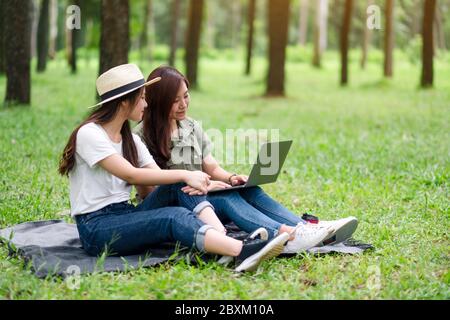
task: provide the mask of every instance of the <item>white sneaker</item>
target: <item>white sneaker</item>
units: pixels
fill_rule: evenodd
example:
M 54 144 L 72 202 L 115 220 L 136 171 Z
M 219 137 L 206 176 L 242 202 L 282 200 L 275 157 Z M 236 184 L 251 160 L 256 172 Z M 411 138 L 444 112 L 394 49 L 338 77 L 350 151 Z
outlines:
M 330 226 L 326 226 L 321 227 L 316 225 L 310 225 L 302 223 L 298 224 L 293 232 L 295 233 L 295 239 L 288 241 L 282 253 L 293 254 L 307 250 L 319 244 L 332 233 L 335 231 Z
M 356 229 L 358 224 L 357 218 L 351 216 L 346 218 L 336 220 L 326 221 L 319 221 L 315 226 L 322 227 L 330 227 L 335 230 L 321 242 L 319 246 L 328 245 L 342 242 L 350 238 Z M 314 226 L 313 224 L 307 224 L 310 226 Z

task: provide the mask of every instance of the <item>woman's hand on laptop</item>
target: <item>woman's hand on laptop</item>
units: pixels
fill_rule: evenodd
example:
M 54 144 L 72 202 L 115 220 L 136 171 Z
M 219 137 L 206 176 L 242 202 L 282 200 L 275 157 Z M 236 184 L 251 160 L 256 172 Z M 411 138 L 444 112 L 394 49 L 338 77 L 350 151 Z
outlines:
M 219 190 L 229 188 L 232 186 L 224 182 L 220 181 L 213 180 L 215 181 L 211 181 L 211 183 L 208 187 L 208 191 L 217 190 Z
M 232 186 L 222 181 L 211 180 L 210 183 L 207 188 L 208 192 L 211 191 L 215 190 L 219 190 L 229 188 Z M 186 186 L 181 189 L 184 193 L 188 193 L 190 195 L 201 195 L 205 194 L 196 189 L 189 186 Z
M 248 176 L 244 175 L 235 175 L 230 178 L 230 179 L 232 186 L 242 185 L 246 183 L 248 180 Z

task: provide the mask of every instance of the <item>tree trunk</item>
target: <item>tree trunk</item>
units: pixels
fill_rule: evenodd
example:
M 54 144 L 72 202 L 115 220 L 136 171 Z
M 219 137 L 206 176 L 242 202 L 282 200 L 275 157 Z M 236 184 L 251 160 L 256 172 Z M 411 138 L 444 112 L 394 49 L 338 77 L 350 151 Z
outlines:
M 254 28 L 254 24 L 256 9 L 256 0 L 249 0 L 248 11 L 248 30 L 247 47 L 246 64 L 245 75 L 250 75 L 251 71 L 251 61 L 253 48 Z
M 147 45 L 148 41 L 148 37 L 149 17 L 149 5 L 151 5 L 151 0 L 146 0 L 144 3 L 144 9 L 143 7 L 144 16 L 143 20 L 142 29 L 140 36 L 139 43 L 139 49 L 144 50 Z
M 285 78 L 285 68 L 286 48 L 288 37 L 289 10 L 290 4 L 290 0 L 268 0 L 268 21 L 269 43 L 269 67 L 267 81 L 266 96 L 284 96 L 285 92 L 284 84 Z
M 362 54 L 360 63 L 361 69 L 365 69 L 366 65 L 369 47 L 372 37 L 372 30 L 367 27 L 366 23 L 367 17 L 367 13 L 365 7 L 364 9 L 363 18 L 364 26 L 363 38 L 362 47 Z M 374 1 L 375 0 L 368 0 L 367 3 L 367 7 L 373 5 Z
M 236 49 L 238 45 L 240 42 L 240 37 L 241 15 L 241 6 L 240 1 L 232 1 L 231 8 L 231 14 L 232 14 L 230 18 L 231 24 L 231 28 L 232 34 L 231 32 L 230 46 L 231 48 Z
M 344 14 L 343 18 L 343 22 L 341 30 L 340 40 L 341 62 L 341 75 L 340 84 L 343 86 L 347 85 L 348 81 L 348 56 L 349 38 L 351 23 L 351 19 L 353 7 L 353 0 L 345 0 Z
M 198 80 L 197 76 L 198 68 L 198 57 L 200 42 L 204 2 L 203 0 L 190 0 L 189 7 L 189 12 L 188 25 L 186 37 L 185 48 L 185 55 L 186 73 L 191 85 L 194 88 L 198 87 Z
M 67 63 L 68 61 L 69 66 L 72 66 L 72 57 L 73 53 L 72 46 L 72 30 L 68 29 L 69 28 L 64 27 L 65 33 L 65 44 Z
M 316 67 L 321 67 L 321 53 L 325 50 L 326 46 L 326 42 L 327 34 L 326 32 L 327 28 L 328 4 L 328 0 L 317 0 L 316 3 L 315 13 L 314 34 L 314 51 L 312 64 Z
M 37 34 L 39 18 L 39 0 L 31 0 L 31 22 L 31 58 L 32 58 L 36 57 L 37 53 Z
M 4 4 L 5 22 L 4 28 L 5 34 L 5 48 L 6 52 L 5 58 L 7 81 L 7 85 L 5 101 L 5 105 L 11 105 L 16 103 L 25 104 L 29 104 L 31 87 L 30 78 L 30 64 L 31 42 L 31 22 L 32 3 L 29 1 L 3 0 Z
M 58 5 L 57 0 L 50 0 L 50 23 L 49 42 L 48 55 L 50 59 L 54 59 L 56 54 L 56 44 L 58 33 Z
M 321 33 L 320 26 L 320 18 L 321 0 L 316 0 L 315 10 L 314 25 L 314 31 L 313 43 L 314 45 L 312 65 L 318 68 L 320 67 L 320 31 Z
M 154 29 L 153 24 L 153 11 L 152 0 L 146 0 L 145 4 L 145 8 L 143 28 L 140 39 L 140 46 L 142 58 L 145 60 L 149 60 L 151 61 L 153 54 L 152 55 L 153 49 L 153 39 L 154 41 L 153 32 Z
M 57 2 L 57 23 L 59 32 L 57 32 L 56 47 L 56 51 L 64 50 L 66 46 L 66 36 L 67 32 L 66 23 L 66 9 L 63 3 L 58 1 Z
M 4 74 L 5 72 L 5 58 L 4 39 L 5 36 L 4 31 L 4 11 L 5 3 L 4 1 L 0 1 L 0 74 Z
M 422 28 L 422 37 L 423 41 L 422 54 L 422 64 L 421 85 L 423 88 L 432 87 L 433 85 L 434 72 L 433 67 L 433 57 L 434 53 L 433 36 L 433 24 L 436 7 L 436 0 L 425 0 L 424 3 L 424 10 Z
M 298 36 L 299 34 L 298 41 L 299 45 L 304 46 L 306 45 L 307 39 L 308 22 L 309 4 L 309 0 L 300 0 L 299 13 L 299 27 Z
M 74 74 L 77 72 L 77 52 L 80 33 L 80 30 L 74 29 L 73 28 L 70 32 L 70 51 L 71 49 L 70 56 L 70 61 L 71 73 Z
M 385 9 L 385 27 L 384 50 L 384 76 L 390 78 L 393 74 L 393 58 L 394 36 L 394 0 L 386 0 Z
M 321 53 L 322 53 L 327 49 L 328 39 L 328 3 L 329 5 L 328 0 L 320 0 L 321 2 L 321 6 L 320 27 L 320 31 L 321 29 L 320 36 L 320 41 L 319 39 Z
M 71 73 L 74 74 L 77 72 L 77 50 L 80 44 L 81 30 L 79 29 L 73 28 L 72 30 L 68 30 L 67 37 L 67 43 L 69 63 L 71 69 Z M 80 8 L 80 12 L 82 15 L 83 1 L 84 0 L 75 0 L 73 4 L 77 6 Z M 80 20 L 83 21 L 83 19 Z
M 206 34 L 204 43 L 208 49 L 212 49 L 214 48 L 215 26 L 215 20 L 213 6 L 213 2 L 207 2 L 206 9 Z
M 100 65 L 99 74 L 103 73 L 109 69 L 118 65 L 124 64 L 128 62 L 129 38 L 129 0 L 102 0 L 101 5 L 101 25 L 100 48 Z
M 435 36 L 436 42 L 437 49 L 438 48 L 442 50 L 446 50 L 445 36 L 443 20 L 441 9 L 441 8 L 437 2 L 436 6 L 435 19 L 435 30 L 436 38 Z
M 48 51 L 49 43 L 48 45 L 49 39 L 49 18 L 50 0 L 42 0 L 41 5 L 39 17 L 37 36 L 37 72 L 41 72 L 45 71 L 46 67 Z
M 178 23 L 180 12 L 180 0 L 173 0 L 172 5 L 171 36 L 169 61 L 168 61 L 170 66 L 175 66 L 175 61 L 178 42 Z
M 82 15 L 82 17 L 80 20 L 80 29 L 76 31 L 79 33 L 75 36 L 77 37 L 76 42 L 76 49 L 80 48 L 85 46 L 87 37 L 87 35 L 88 27 L 87 29 L 88 16 L 86 12 L 88 9 L 89 4 L 89 0 L 71 0 L 81 8 L 80 15 Z

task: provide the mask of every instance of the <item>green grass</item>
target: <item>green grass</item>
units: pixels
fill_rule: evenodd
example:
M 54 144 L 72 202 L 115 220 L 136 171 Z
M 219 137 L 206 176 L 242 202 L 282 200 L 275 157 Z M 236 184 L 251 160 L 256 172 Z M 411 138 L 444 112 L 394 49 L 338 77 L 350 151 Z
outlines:
M 419 66 L 396 60 L 394 80 L 381 80 L 381 66 L 372 62 L 364 72 L 353 63 L 350 72 L 350 85 L 345 88 L 339 88 L 337 56 L 329 54 L 321 70 L 315 70 L 307 64 L 287 63 L 287 99 L 263 99 L 265 66 L 264 60 L 256 59 L 252 77 L 242 77 L 243 63 L 229 60 L 202 60 L 200 66 L 200 90 L 192 93 L 190 116 L 203 120 L 204 128 L 216 128 L 224 132 L 228 128 L 279 128 L 281 137 L 295 140 L 278 182 L 263 189 L 298 214 L 309 211 L 325 220 L 354 214 L 360 222 L 354 238 L 372 243 L 376 249 L 360 256 L 339 255 L 319 257 L 303 255 L 264 262 L 257 273 L 238 275 L 216 263 L 194 266 L 181 262 L 136 270 L 126 273 L 97 273 L 81 277 L 79 289 L 71 290 L 63 280 L 56 278 L 41 280 L 35 277 L 21 259 L 9 256 L 5 246 L 0 246 L 0 298 L 7 299 L 320 299 L 450 299 L 449 238 L 450 72 L 448 56 L 436 62 L 436 87 L 431 90 L 418 90 Z M 79 75 L 71 76 L 63 60 L 50 62 L 46 74 L 33 74 L 32 107 L 0 108 L 0 228 L 25 221 L 64 218 L 57 213 L 68 208 L 68 181 L 57 174 L 58 159 L 70 132 L 86 113 L 89 105 L 93 104 L 97 66 L 94 60 L 81 61 Z M 229 170 L 247 172 L 249 166 L 226 166 Z M 4 98 L 5 78 L 0 76 L 0 97 Z M 158 64 L 140 64 L 145 74 Z

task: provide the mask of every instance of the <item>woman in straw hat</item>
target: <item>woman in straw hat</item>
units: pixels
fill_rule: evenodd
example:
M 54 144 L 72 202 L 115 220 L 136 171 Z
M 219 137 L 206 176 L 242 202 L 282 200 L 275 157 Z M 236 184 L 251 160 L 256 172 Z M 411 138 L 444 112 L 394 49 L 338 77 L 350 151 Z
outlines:
M 241 241 L 226 236 L 198 218 L 205 211 L 213 214 L 212 207 L 207 201 L 198 202 L 193 210 L 175 206 L 167 207 L 173 199 L 169 199 L 171 184 L 183 183 L 201 192 L 206 192 L 209 181 L 208 175 L 199 171 L 173 170 L 160 170 L 147 149 L 138 136 L 131 133 L 129 121 L 141 121 L 147 104 L 145 98 L 145 87 L 161 80 L 159 77 L 146 82 L 139 68 L 133 64 L 125 64 L 113 68 L 100 75 L 96 84 L 101 101 L 87 118 L 72 133 L 62 155 L 59 168 L 60 174 L 69 176 L 71 214 L 76 221 L 83 248 L 91 255 L 98 255 L 107 249 L 109 254 L 126 255 L 142 252 L 151 245 L 169 241 L 178 241 L 183 245 L 207 252 L 233 257 L 237 264 L 236 271 L 255 270 L 261 261 L 279 255 L 289 235 L 283 234 L 270 241 L 262 239 L 245 239 Z M 140 205 L 134 206 L 129 202 L 131 185 L 169 185 L 168 187 L 146 197 Z M 185 193 L 180 191 L 179 196 Z
M 230 173 L 222 168 L 211 154 L 211 143 L 198 123 L 187 116 L 190 99 L 188 90 L 189 86 L 188 80 L 176 69 L 168 66 L 163 66 L 157 68 L 150 73 L 148 80 L 162 77 L 161 81 L 150 87 L 146 92 L 146 97 L 149 107 L 145 110 L 143 122 L 135 128 L 135 132 L 139 134 L 160 167 L 172 169 L 202 170 L 212 178 L 207 190 L 222 189 L 247 182 L 247 176 Z M 290 239 L 284 249 L 284 253 L 296 253 L 317 246 L 344 241 L 350 237 L 357 227 L 357 219 L 352 217 L 331 221 L 321 221 L 317 224 L 310 224 L 303 220 L 266 194 L 260 187 L 254 187 L 231 191 L 215 193 L 204 195 L 204 191 L 187 186 L 181 190 L 195 197 L 213 204 L 220 219 L 218 223 L 212 224 L 218 230 L 223 230 L 223 225 L 221 221 L 232 221 L 247 233 L 259 228 L 265 228 L 268 233 L 267 238 L 273 238 L 284 232 L 290 233 Z M 154 189 L 150 187 L 138 187 L 139 195 L 143 198 Z

